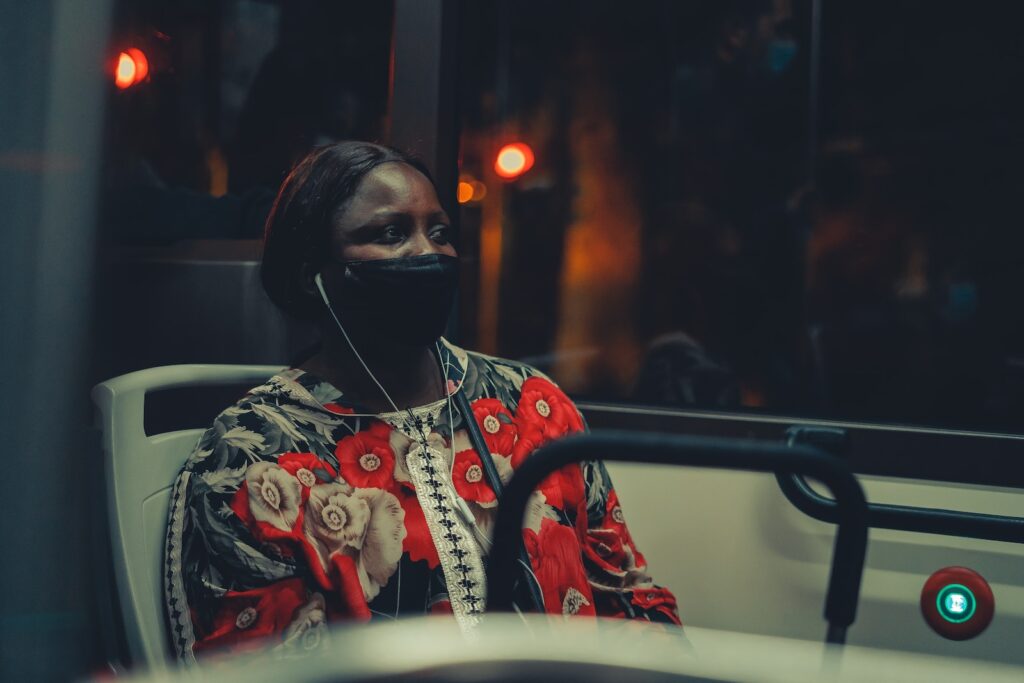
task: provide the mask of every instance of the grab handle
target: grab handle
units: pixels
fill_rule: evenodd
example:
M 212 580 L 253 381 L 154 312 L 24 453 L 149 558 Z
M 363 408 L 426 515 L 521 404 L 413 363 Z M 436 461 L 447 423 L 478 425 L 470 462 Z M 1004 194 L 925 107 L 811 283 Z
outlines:
M 861 486 L 844 462 L 812 447 L 771 442 L 621 431 L 596 431 L 562 439 L 545 446 L 525 460 L 505 489 L 495 524 L 493 544 L 487 567 L 489 597 L 488 611 L 512 611 L 515 578 L 519 575 L 516 561 L 523 548 L 522 526 L 528 499 L 544 478 L 564 465 L 590 460 L 677 465 L 724 469 L 806 474 L 824 483 L 834 495 L 837 530 L 823 615 L 828 623 L 826 643 L 843 644 L 848 627 L 855 621 L 867 541 L 867 505 Z
M 868 503 L 868 527 L 987 540 L 1024 543 L 1024 517 L 996 515 L 924 507 Z M 798 509 L 812 518 L 829 523 L 836 522 L 836 501 L 820 494 L 812 489 L 801 472 L 776 474 L 779 486 L 786 498 Z M 840 429 L 798 425 L 787 430 L 787 442 L 791 445 L 814 445 L 841 457 L 847 449 L 846 432 Z

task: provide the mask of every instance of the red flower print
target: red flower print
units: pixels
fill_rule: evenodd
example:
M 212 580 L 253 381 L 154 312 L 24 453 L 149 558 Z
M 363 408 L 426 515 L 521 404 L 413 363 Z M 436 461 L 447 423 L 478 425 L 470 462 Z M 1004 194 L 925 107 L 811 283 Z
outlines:
M 391 434 L 394 430 L 391 425 L 381 420 L 372 419 L 365 431 L 377 438 L 388 440 Z
M 259 649 L 265 646 L 261 639 L 274 633 L 282 633 L 291 622 L 295 613 L 306 601 L 306 593 L 302 579 L 295 578 L 277 582 L 265 587 L 246 591 L 229 591 L 217 602 L 218 610 L 208 628 L 200 627 L 205 633 L 195 644 L 194 651 L 228 648 L 235 650 Z
M 512 451 L 511 462 L 512 469 L 517 469 L 527 457 L 550 440 L 546 438 L 542 429 L 534 426 L 525 426 L 520 425 L 518 430 L 517 439 Z
M 429 531 L 423 510 L 415 493 L 400 489 L 397 495 L 405 514 L 406 537 L 403 541 L 403 549 L 412 561 L 426 561 L 429 568 L 434 570 L 439 564 L 439 559 L 435 545 Z
M 585 558 L 607 576 L 601 582 L 621 587 L 633 585 L 648 579 L 643 566 L 638 566 L 635 550 L 629 545 L 624 543 L 622 538 L 616 531 L 607 529 L 592 529 L 587 532 L 583 553 Z M 614 581 L 609 577 L 615 577 Z
M 555 507 L 565 509 L 573 509 L 583 505 L 585 498 L 585 486 L 580 466 L 575 464 L 565 466 L 546 478 L 538 489 L 544 494 L 547 503 Z M 517 469 L 528 456 L 550 441 L 539 428 L 528 428 L 519 433 L 510 459 L 512 468 Z
M 323 406 L 326 410 L 335 414 L 344 415 L 349 415 L 354 413 L 354 409 L 335 403 L 324 403 Z
M 531 377 L 523 383 L 516 413 L 516 423 L 521 432 L 525 426 L 539 428 L 547 439 L 557 438 L 570 433 L 582 431 L 583 427 L 582 419 L 571 400 L 556 386 L 549 381 L 540 377 Z
M 479 503 L 484 505 L 496 503 L 496 496 L 488 484 L 483 471 L 482 461 L 475 450 L 469 449 L 456 453 L 452 475 L 456 492 L 465 500 Z
M 548 613 L 567 615 L 596 615 L 592 591 L 582 564 L 579 544 L 574 530 L 546 517 L 542 520 L 539 534 L 528 528 L 524 532 L 524 541 L 544 597 L 545 609 Z
M 379 427 L 371 426 L 371 428 L 344 438 L 337 443 L 335 454 L 339 463 L 340 475 L 347 482 L 357 488 L 377 488 L 387 490 L 393 489 L 395 458 L 387 437 Z
M 453 614 L 453 610 L 450 601 L 442 599 L 435 602 L 429 605 L 428 613 L 432 615 L 447 615 L 449 616 Z
M 581 510 L 585 500 L 585 487 L 581 467 L 577 464 L 570 464 L 556 471 L 543 480 L 539 488 L 544 495 L 548 505 L 565 510 L 575 510 L 579 514 L 585 515 L 585 510 Z
M 340 553 L 332 556 L 331 560 L 333 573 L 339 577 L 339 587 L 337 593 L 342 604 L 342 613 L 348 618 L 364 621 L 370 621 L 371 613 L 360 582 L 360 573 L 355 561 L 352 557 Z
M 325 483 L 334 480 L 338 475 L 337 471 L 328 463 L 320 459 L 311 453 L 285 453 L 278 458 L 278 465 L 298 479 L 303 488 L 302 493 L 302 503 L 308 500 L 310 488 L 318 483 Z
M 647 612 L 657 611 L 668 617 L 674 623 L 680 626 L 681 622 L 678 615 L 677 602 L 671 592 L 666 589 L 656 586 L 651 588 L 633 589 L 631 603 Z
M 513 421 L 513 417 L 498 399 L 490 398 L 482 398 L 473 402 L 471 407 L 475 418 L 482 431 L 486 443 L 490 452 L 498 455 L 511 456 L 516 441 L 517 429 Z
M 608 494 L 608 499 L 604 506 L 604 518 L 601 522 L 600 528 L 609 529 L 616 533 L 630 549 L 635 557 L 636 566 L 641 567 L 647 566 L 647 562 L 634 543 L 630 530 L 626 525 L 626 517 L 623 513 L 623 508 L 618 502 L 618 495 L 613 487 Z
M 624 514 L 622 511 L 616 491 L 611 489 L 607 498 L 605 508 L 605 517 L 601 524 L 601 528 L 610 529 L 614 530 L 630 543 L 633 543 L 628 528 L 626 527 Z

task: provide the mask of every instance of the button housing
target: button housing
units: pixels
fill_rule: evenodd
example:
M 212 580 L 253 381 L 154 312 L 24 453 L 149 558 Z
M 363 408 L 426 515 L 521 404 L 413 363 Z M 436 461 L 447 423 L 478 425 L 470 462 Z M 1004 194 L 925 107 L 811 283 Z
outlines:
M 966 567 L 953 566 L 941 569 L 932 574 L 925 583 L 921 594 L 920 607 L 925 621 L 938 635 L 951 640 L 959 641 L 971 639 L 981 634 L 993 620 L 995 609 L 994 595 L 988 583 L 978 572 Z

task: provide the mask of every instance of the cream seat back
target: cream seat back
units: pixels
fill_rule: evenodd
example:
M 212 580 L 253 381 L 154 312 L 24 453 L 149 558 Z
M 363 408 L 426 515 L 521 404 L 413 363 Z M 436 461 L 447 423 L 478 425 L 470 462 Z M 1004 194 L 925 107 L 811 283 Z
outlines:
M 96 385 L 91 392 L 97 409 L 102 438 L 110 538 L 118 610 L 123 624 L 128 653 L 133 665 L 159 669 L 168 664 L 170 652 L 165 622 L 163 588 L 163 552 L 170 491 L 175 478 L 196 444 L 206 426 L 147 436 L 144 425 L 146 393 L 169 389 L 242 385 L 258 386 L 279 370 L 279 366 L 197 365 L 159 367 L 126 374 Z

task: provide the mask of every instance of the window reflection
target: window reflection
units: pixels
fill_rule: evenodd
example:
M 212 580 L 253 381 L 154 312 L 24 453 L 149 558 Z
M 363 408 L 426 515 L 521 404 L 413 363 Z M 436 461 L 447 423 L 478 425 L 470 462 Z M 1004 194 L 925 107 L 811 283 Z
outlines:
M 647 0 L 642 2 L 462 3 L 460 169 L 467 186 L 479 181 L 487 194 L 461 204 L 468 268 L 462 325 L 466 343 L 500 355 L 524 358 L 542 367 L 576 395 L 597 399 L 702 408 L 755 409 L 773 413 L 1015 431 L 1024 395 L 1024 321 L 1015 302 L 1021 289 L 1019 239 L 1012 198 L 1020 182 L 1018 107 L 1007 84 L 1019 82 L 1024 55 L 998 16 L 950 3 L 919 5 L 853 2 L 823 4 L 818 87 L 812 87 L 811 2 L 796 0 L 732 2 Z M 535 167 L 514 179 L 501 178 L 493 168 L 499 148 L 515 141 L 535 150 Z
M 326 2 L 279 3 L 254 0 L 223 0 L 207 3 L 154 3 L 124 0 L 116 11 L 113 50 L 140 50 L 149 60 L 148 76 L 136 82 L 111 88 L 107 145 L 103 224 L 113 241 L 122 244 L 166 244 L 189 238 L 258 238 L 277 187 L 291 166 L 313 146 L 338 139 L 380 139 L 386 111 L 392 3 Z
M 257 279 L 263 225 L 277 190 L 293 163 L 314 146 L 339 139 L 383 137 L 387 115 L 393 3 L 326 0 L 275 2 L 260 0 L 161 2 L 123 0 L 117 4 L 109 50 L 112 59 L 135 48 L 147 56 L 149 74 L 125 88 L 115 84 L 115 64 L 111 62 L 100 225 L 103 267 L 97 289 L 97 339 L 92 376 L 98 381 L 132 370 L 177 363 L 283 363 L 311 344 L 312 331 L 288 323 L 264 295 Z

